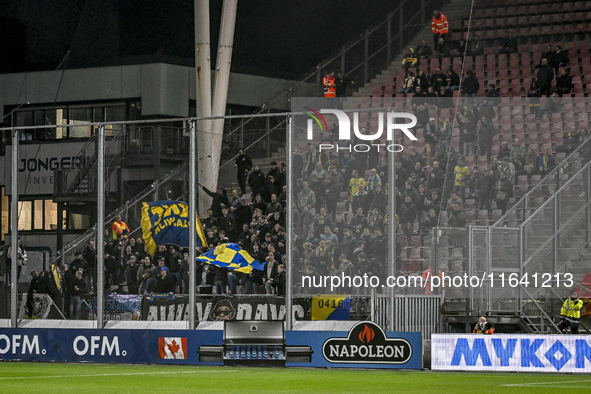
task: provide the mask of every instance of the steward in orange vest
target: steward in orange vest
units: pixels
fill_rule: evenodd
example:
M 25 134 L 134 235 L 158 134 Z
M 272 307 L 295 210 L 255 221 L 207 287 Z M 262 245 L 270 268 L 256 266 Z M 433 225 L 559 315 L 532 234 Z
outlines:
M 113 239 L 116 240 L 120 238 L 129 234 L 129 229 L 126 223 L 122 221 L 121 215 L 117 215 L 115 221 L 112 226 L 113 234 Z
M 324 93 L 324 97 L 336 97 L 336 92 L 334 75 L 334 71 L 331 71 L 330 73 L 326 75 L 323 79 Z
M 438 11 L 439 10 L 434 10 L 432 20 L 432 31 L 433 35 L 434 47 L 437 48 L 438 44 L 439 38 L 443 38 L 445 41 L 445 36 L 448 32 L 448 24 L 447 17 L 443 14 Z

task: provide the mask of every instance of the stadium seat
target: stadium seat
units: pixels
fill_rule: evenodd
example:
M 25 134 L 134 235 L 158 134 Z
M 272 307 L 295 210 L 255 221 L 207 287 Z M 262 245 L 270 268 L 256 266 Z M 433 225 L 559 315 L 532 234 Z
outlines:
M 489 225 L 488 210 L 479 210 L 478 213 L 478 220 L 479 224 L 486 226 L 488 226 Z
M 418 259 L 413 259 L 415 260 L 410 260 L 409 271 L 412 272 L 418 273 L 423 271 L 420 263 Z
M 586 273 L 588 274 L 585 274 L 581 283 L 581 284 L 589 290 L 585 290 L 584 298 L 591 298 L 591 273 Z

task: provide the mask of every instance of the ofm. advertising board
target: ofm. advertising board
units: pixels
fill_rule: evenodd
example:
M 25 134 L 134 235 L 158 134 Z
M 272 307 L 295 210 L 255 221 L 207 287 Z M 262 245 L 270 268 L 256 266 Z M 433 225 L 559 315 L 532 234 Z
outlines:
M 509 371 L 532 372 L 591 373 L 591 340 L 590 336 L 574 335 L 488 335 L 464 334 L 460 335 L 450 334 L 433 334 L 431 346 L 432 358 L 432 370 L 478 371 Z
M 224 365 L 220 362 L 208 362 L 200 361 L 198 350 L 204 346 L 221 346 L 223 342 L 223 330 L 158 330 L 136 329 L 14 329 L 8 328 L 0 330 L 0 360 L 15 361 L 36 361 L 122 363 L 180 364 L 193 365 Z M 420 369 L 422 365 L 421 360 L 421 334 L 417 332 L 385 332 L 378 326 L 370 322 L 361 322 L 348 331 L 285 331 L 286 346 L 309 346 L 313 352 L 311 362 L 288 363 L 287 366 L 358 368 L 391 368 Z

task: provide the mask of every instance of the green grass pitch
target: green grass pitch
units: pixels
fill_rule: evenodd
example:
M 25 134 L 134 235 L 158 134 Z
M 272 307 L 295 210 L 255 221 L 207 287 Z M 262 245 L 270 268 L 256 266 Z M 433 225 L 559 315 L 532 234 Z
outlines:
M 162 393 L 293 392 L 348 393 L 406 392 L 429 393 L 522 393 L 531 392 L 542 393 L 569 390 L 576 392 L 591 392 L 591 376 L 568 374 L 517 374 L 432 372 L 424 371 L 368 370 L 277 368 L 240 368 L 218 367 L 95 364 L 0 362 L 0 393 L 99 393 L 104 394 L 127 393 Z

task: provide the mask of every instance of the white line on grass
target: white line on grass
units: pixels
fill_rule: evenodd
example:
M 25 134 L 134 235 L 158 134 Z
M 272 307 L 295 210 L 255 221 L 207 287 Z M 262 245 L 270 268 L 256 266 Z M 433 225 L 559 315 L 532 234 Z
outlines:
M 119 376 L 142 375 L 166 374 L 189 373 L 210 373 L 231 372 L 235 372 L 235 370 L 209 370 L 205 371 L 193 370 L 186 370 L 184 371 L 162 371 L 146 372 L 124 373 L 91 374 L 79 375 L 61 375 L 39 376 L 27 376 L 5 377 L 0 377 L 0 380 L 8 380 L 29 379 L 52 378 L 64 378 L 87 377 L 96 377 Z
M 587 382 L 591 382 L 591 378 L 586 380 L 562 381 L 546 382 L 533 382 L 529 383 L 509 384 L 505 384 L 502 386 L 509 387 L 521 387 L 519 386 L 528 387 L 534 387 L 537 385 L 542 385 L 547 386 L 545 385 L 561 384 L 576 383 Z M 576 387 L 574 386 L 553 386 L 556 387 Z

